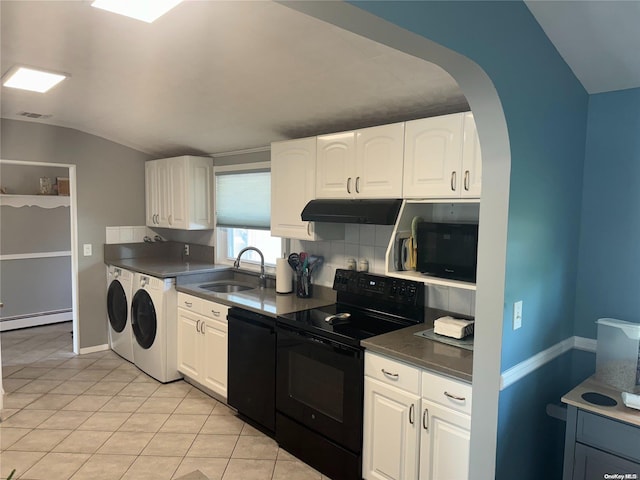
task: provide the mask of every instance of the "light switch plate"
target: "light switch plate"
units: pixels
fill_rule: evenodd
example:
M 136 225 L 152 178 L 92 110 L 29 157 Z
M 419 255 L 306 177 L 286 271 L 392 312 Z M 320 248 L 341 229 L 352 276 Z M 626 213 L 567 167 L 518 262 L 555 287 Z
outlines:
M 84 256 L 91 256 L 92 254 L 92 244 L 83 244 L 83 252 Z
M 522 327 L 522 313 L 523 301 L 519 301 L 514 303 L 513 308 L 513 330 L 516 330 Z

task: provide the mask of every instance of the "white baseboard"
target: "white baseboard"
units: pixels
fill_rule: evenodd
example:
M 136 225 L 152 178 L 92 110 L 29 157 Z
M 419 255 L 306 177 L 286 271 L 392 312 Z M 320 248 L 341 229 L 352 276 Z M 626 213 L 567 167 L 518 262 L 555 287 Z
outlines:
M 82 354 L 86 354 L 98 352 L 107 350 L 110 348 L 108 344 L 104 344 L 102 345 L 98 345 L 90 347 L 80 348 L 79 354 L 82 355 Z
M 0 332 L 30 327 L 63 322 L 72 321 L 73 317 L 73 312 L 71 310 L 52 313 L 40 313 L 33 315 L 16 318 L 8 318 L 0 320 Z
M 503 390 L 552 360 L 572 349 L 595 352 L 597 343 L 597 340 L 582 337 L 572 336 L 525 360 L 502 372 L 500 383 L 500 390 Z

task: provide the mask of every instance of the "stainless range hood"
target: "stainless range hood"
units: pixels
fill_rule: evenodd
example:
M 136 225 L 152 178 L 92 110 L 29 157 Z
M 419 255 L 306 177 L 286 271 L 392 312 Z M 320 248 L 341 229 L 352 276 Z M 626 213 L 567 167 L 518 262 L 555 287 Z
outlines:
M 402 203 L 402 199 L 368 199 L 338 200 L 330 199 L 326 200 L 321 199 L 310 201 L 304 208 L 301 215 L 303 221 L 327 222 L 332 223 L 351 223 L 366 224 L 391 225 L 395 224 Z

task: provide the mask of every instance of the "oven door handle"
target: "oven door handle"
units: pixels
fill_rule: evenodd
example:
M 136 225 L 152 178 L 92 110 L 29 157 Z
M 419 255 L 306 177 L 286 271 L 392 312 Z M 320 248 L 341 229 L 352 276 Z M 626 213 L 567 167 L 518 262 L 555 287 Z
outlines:
M 292 336 L 299 337 L 305 341 L 311 342 L 320 346 L 324 346 L 328 348 L 336 348 L 341 350 L 345 350 L 356 353 L 360 353 L 361 349 L 324 338 L 320 338 L 316 335 L 301 330 L 297 330 L 279 323 L 277 325 L 277 333 Z

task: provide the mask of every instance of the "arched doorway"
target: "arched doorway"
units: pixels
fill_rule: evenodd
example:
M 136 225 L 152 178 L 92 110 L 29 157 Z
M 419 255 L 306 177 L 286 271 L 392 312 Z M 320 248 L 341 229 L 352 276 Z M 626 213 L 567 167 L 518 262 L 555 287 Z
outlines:
M 282 2 L 287 6 L 365 37 L 440 66 L 452 76 L 461 88 L 474 114 L 483 154 L 483 189 L 481 198 L 476 303 L 476 324 L 473 372 L 473 398 L 470 470 L 470 479 L 494 478 L 495 473 L 498 414 L 498 402 L 500 386 L 502 334 L 503 317 L 511 155 L 505 116 L 495 87 L 485 72 L 471 60 L 424 37 L 415 34 L 348 4 L 340 2 Z

